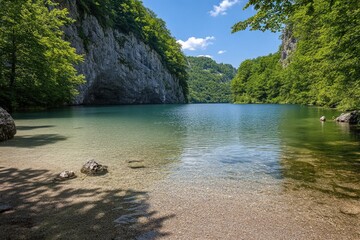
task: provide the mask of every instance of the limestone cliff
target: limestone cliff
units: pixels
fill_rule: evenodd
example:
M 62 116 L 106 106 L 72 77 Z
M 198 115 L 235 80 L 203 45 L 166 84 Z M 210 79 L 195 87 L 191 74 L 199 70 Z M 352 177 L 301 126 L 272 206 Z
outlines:
M 291 54 L 295 51 L 297 43 L 297 39 L 293 37 L 293 35 L 290 27 L 286 27 L 283 32 L 281 37 L 282 41 L 281 48 L 281 60 L 280 60 L 283 66 L 284 67 L 285 67 L 289 64 L 291 56 Z
M 61 2 L 59 6 L 69 8 L 70 16 L 77 21 L 65 29 L 66 39 L 71 42 L 72 46 L 76 48 L 77 52 L 84 55 L 84 62 L 77 67 L 79 73 L 84 74 L 86 78 L 86 83 L 79 88 L 80 93 L 75 100 L 74 104 L 132 104 L 155 103 L 185 103 L 185 96 L 178 80 L 166 68 L 162 62 L 160 56 L 151 48 L 132 34 L 125 34 L 114 29 L 103 27 L 99 22 L 96 17 L 88 14 L 80 14 L 77 8 L 76 1 L 65 0 Z

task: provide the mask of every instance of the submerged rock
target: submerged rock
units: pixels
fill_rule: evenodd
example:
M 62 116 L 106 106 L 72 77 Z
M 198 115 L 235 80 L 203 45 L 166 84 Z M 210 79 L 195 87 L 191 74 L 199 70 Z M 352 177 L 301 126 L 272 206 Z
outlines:
M 74 172 L 73 171 L 69 171 L 68 170 L 64 171 L 57 175 L 54 179 L 54 181 L 62 181 L 71 179 L 76 178 L 76 176 Z
M 107 166 L 102 165 L 98 163 L 94 160 L 88 160 L 83 166 L 81 170 L 82 173 L 89 175 L 99 175 L 104 174 L 108 172 L 107 170 Z
M 353 205 L 347 205 L 342 207 L 341 206 L 340 211 L 341 213 L 349 215 L 356 215 L 360 214 L 360 207 Z
M 0 142 L 3 141 L 5 141 L 13 138 L 16 133 L 16 128 L 15 123 L 13 119 L 9 113 L 7 111 L 0 107 Z
M 343 122 L 351 124 L 360 124 L 360 111 L 351 111 L 353 112 L 343 113 L 338 117 L 335 120 L 338 122 Z

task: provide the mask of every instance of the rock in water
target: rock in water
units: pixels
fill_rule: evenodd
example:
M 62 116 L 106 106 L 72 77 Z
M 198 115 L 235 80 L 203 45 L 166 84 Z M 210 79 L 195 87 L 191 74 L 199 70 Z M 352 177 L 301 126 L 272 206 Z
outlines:
M 3 141 L 5 141 L 13 138 L 16 133 L 16 128 L 15 123 L 13 119 L 9 113 L 7 111 L 0 107 L 0 142 Z
M 88 160 L 83 166 L 81 170 L 82 173 L 89 175 L 99 175 L 107 173 L 107 166 L 102 165 L 98 163 L 94 160 Z
M 61 178 L 71 178 L 75 177 L 75 173 L 72 171 L 64 171 L 60 173 L 59 176 Z
M 72 179 L 77 177 L 76 176 L 74 172 L 72 171 L 66 171 L 68 170 L 64 171 L 57 175 L 54 179 L 54 181 L 60 181 Z
M 343 122 L 351 124 L 360 124 L 360 111 L 354 111 L 347 113 L 343 113 L 338 117 L 336 119 L 337 122 Z
M 323 115 L 320 119 L 320 121 L 325 122 L 326 121 L 326 117 L 324 116 Z

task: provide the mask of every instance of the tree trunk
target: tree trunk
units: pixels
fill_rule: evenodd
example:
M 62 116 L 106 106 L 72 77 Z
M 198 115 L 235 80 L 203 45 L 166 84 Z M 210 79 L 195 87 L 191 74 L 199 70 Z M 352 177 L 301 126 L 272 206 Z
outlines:
M 16 74 L 17 54 L 16 56 L 17 51 L 15 35 L 15 30 L 13 29 L 12 43 L 11 60 L 10 59 L 11 64 L 10 81 L 9 87 L 11 92 L 9 103 L 9 112 L 12 113 L 14 109 L 13 102 L 16 101 L 16 90 L 15 88 Z

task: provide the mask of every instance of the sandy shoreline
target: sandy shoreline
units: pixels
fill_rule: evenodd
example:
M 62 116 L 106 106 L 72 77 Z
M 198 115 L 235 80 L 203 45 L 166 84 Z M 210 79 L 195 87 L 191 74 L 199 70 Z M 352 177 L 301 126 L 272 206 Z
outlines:
M 11 168 L 5 167 L 0 168 L 1 191 L 0 202 L 11 204 L 15 208 L 1 214 L 0 231 L 5 239 L 356 239 L 360 238 L 359 215 L 342 214 L 339 207 L 344 201 L 333 198 L 331 202 L 321 202 L 328 196 L 311 197 L 311 194 L 299 195 L 280 194 L 262 191 L 237 190 L 230 186 L 203 187 L 198 185 L 162 181 L 147 189 L 128 189 L 124 186 L 109 184 L 108 178 L 113 174 L 97 177 L 86 177 L 82 175 L 72 180 L 61 182 L 52 182 L 55 173 L 44 168 L 36 169 L 29 168 L 31 164 L 20 164 L 24 166 Z M 352 207 L 359 208 L 358 200 L 347 201 Z

